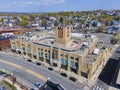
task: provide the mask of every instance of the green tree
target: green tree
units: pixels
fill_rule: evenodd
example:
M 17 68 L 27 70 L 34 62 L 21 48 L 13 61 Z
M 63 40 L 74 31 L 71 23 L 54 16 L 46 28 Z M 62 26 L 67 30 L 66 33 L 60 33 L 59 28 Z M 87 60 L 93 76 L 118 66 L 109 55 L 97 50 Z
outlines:
M 109 25 L 111 18 L 109 15 L 106 19 L 106 25 Z
M 66 20 L 65 22 L 67 25 L 72 24 L 73 20 L 71 19 Z
M 105 14 L 100 15 L 103 17 L 101 18 L 106 18 L 108 16 Z
M 61 23 L 63 22 L 63 18 L 62 16 L 59 20 L 60 24 Z
M 30 20 L 34 20 L 35 19 L 35 15 L 33 14 L 28 15 L 30 16 Z
M 96 16 L 95 15 L 91 18 L 94 20 L 97 20 Z
M 3 22 L 3 18 L 0 18 L 0 22 Z
M 26 21 L 27 19 L 28 21 L 27 16 L 23 15 L 22 14 L 21 19 Z
M 26 26 L 28 23 L 29 22 L 24 20 L 19 24 L 22 26 Z

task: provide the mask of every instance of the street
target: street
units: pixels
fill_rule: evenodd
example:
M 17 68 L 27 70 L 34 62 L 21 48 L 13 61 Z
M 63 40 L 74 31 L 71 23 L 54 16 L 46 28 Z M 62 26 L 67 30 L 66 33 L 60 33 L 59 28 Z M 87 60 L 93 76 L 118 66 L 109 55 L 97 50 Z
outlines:
M 40 66 L 36 66 L 35 64 L 28 62 L 24 60 L 21 59 L 23 58 L 20 58 L 12 56 L 6 54 L 0 53 L 0 59 L 2 59 L 8 61 L 12 63 L 14 63 L 29 69 L 37 73 L 42 75 L 43 76 L 47 78 L 50 77 L 53 82 L 54 80 L 54 82 L 62 84 L 65 88 L 67 90 L 83 90 L 81 89 L 83 86 L 82 84 L 78 84 L 73 82 L 66 78 L 58 74 L 59 73 L 52 72 L 48 70 L 47 69 L 47 68 Z M 14 75 L 25 80 L 28 80 L 26 81 L 34 85 L 35 82 L 41 82 L 39 83 L 44 84 L 44 81 L 43 81 L 36 77 L 27 73 L 24 71 L 18 69 L 13 66 L 8 65 L 1 63 L 0 64 L 1 67 L 11 71 L 11 73 L 12 71 Z

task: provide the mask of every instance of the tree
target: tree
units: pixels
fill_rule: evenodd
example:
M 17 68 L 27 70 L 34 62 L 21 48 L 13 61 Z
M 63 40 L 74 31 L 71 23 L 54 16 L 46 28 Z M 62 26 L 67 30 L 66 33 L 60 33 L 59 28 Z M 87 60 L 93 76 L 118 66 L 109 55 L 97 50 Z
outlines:
M 95 15 L 91 18 L 94 20 L 97 20 L 96 16 Z
M 22 26 L 26 26 L 28 23 L 29 22 L 24 20 L 19 24 Z
M 33 14 L 28 15 L 30 16 L 30 20 L 34 20 L 35 19 L 35 15 Z
M 59 20 L 60 23 L 63 23 L 63 18 L 62 16 Z
M 26 21 L 27 20 L 28 20 L 26 16 L 24 14 L 23 16 L 22 14 L 21 19 Z
M 0 22 L 3 22 L 3 18 L 2 19 L 1 17 Z
M 66 25 L 72 24 L 73 20 L 71 19 L 69 19 L 65 21 Z
M 106 25 L 109 25 L 111 18 L 109 15 L 106 19 Z

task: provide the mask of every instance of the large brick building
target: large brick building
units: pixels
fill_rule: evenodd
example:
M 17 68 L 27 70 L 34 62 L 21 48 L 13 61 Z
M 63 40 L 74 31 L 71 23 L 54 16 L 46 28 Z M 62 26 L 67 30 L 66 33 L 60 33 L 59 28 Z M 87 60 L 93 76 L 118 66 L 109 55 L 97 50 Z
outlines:
M 108 56 L 112 48 L 106 47 L 102 44 L 104 43 L 100 43 L 98 38 L 94 35 L 81 34 L 81 35 L 71 33 L 71 27 L 69 26 L 57 26 L 55 32 L 48 33 L 50 32 L 42 33 L 37 32 L 27 33 L 24 35 L 19 36 L 15 39 L 11 40 L 12 51 L 16 52 L 31 59 L 35 59 L 44 64 L 50 65 L 64 71 L 70 75 L 72 75 L 71 72 L 73 72 L 78 76 L 82 76 L 87 78 L 90 79 L 94 74 L 98 68 L 104 61 L 106 57 L 107 56 Z M 36 34 L 33 34 L 34 33 Z M 77 36 L 79 37 L 76 37 Z
M 0 51 L 2 51 L 6 50 L 11 49 L 10 38 L 11 38 L 15 37 L 13 35 L 9 36 L 0 35 Z

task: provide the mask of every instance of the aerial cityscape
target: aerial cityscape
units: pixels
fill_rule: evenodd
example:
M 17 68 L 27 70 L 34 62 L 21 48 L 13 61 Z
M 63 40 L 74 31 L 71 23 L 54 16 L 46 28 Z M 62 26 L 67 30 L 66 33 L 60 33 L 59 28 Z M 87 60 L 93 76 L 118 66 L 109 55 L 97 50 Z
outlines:
M 120 90 L 120 9 L 119 0 L 91 0 L 93 1 L 87 0 L 10 0 L 2 0 L 0 3 L 0 90 Z

